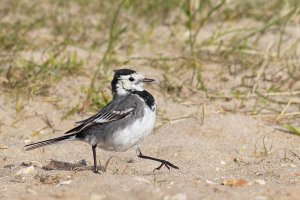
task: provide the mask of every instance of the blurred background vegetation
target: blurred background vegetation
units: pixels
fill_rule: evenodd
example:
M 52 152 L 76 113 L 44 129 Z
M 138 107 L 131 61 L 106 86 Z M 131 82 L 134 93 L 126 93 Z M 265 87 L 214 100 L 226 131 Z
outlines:
M 132 67 L 136 69 L 142 66 L 150 70 L 157 70 L 162 77 L 157 88 L 163 94 L 175 101 L 188 103 L 190 99 L 205 99 L 218 102 L 234 102 L 235 107 L 219 107 L 224 112 L 240 112 L 280 123 L 294 123 L 300 125 L 297 120 L 300 110 L 300 71 L 299 58 L 300 12 L 298 0 L 155 0 L 148 1 L 130 0 L 114 0 L 108 1 L 86 0 L 0 0 L 0 81 L 1 93 L 15 102 L 17 114 L 23 109 L 26 101 L 44 96 L 51 96 L 51 88 L 65 79 L 74 79 L 79 84 L 77 89 L 83 103 L 67 109 L 65 116 L 88 110 L 97 110 L 105 105 L 111 98 L 108 90 L 113 68 Z M 89 80 L 87 84 L 80 84 L 82 76 Z

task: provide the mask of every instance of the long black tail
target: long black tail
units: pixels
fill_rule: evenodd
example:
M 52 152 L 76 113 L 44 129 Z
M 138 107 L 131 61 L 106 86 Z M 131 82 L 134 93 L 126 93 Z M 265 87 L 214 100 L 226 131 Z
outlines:
M 35 149 L 41 147 L 49 145 L 63 141 L 71 140 L 75 140 L 76 136 L 75 132 L 74 134 L 65 135 L 60 137 L 55 138 L 43 141 L 31 144 L 25 145 L 26 151 Z

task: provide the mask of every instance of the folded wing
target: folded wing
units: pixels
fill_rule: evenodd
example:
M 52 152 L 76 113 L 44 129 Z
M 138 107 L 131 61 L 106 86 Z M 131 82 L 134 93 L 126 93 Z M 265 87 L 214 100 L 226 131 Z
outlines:
M 131 113 L 134 109 L 133 108 L 130 108 L 121 110 L 113 109 L 104 109 L 97 113 L 97 114 L 86 119 L 78 122 L 80 125 L 77 126 L 70 130 L 65 133 L 66 134 L 77 132 L 88 126 L 92 125 L 93 124 L 102 124 L 114 121 L 119 120 L 125 117 Z

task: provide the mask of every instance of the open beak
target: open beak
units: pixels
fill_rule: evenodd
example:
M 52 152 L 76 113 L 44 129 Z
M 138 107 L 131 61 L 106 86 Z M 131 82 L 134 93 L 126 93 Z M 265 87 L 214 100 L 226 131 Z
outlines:
M 146 78 L 145 77 L 142 81 L 142 82 L 147 83 L 149 83 L 155 81 L 154 79 Z

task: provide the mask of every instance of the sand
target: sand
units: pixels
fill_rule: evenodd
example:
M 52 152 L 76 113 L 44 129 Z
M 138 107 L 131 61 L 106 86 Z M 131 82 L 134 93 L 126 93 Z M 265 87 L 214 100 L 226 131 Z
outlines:
M 159 171 L 152 170 L 160 164 L 155 162 L 146 160 L 140 160 L 136 157 L 134 149 L 121 153 L 108 152 L 98 149 L 97 158 L 101 164 L 101 174 L 95 174 L 91 171 L 92 161 L 92 150 L 90 146 L 82 142 L 68 142 L 26 152 L 23 147 L 27 143 L 59 136 L 65 131 L 73 127 L 74 122 L 90 115 L 74 115 L 62 121 L 62 117 L 65 111 L 63 107 L 55 107 L 45 97 L 38 97 L 34 100 L 28 101 L 21 114 L 16 115 L 13 103 L 3 96 L 0 96 L 0 117 L 1 121 L 0 144 L 0 199 L 89 199 L 93 200 L 108 199 L 155 199 L 174 200 L 197 199 L 254 199 L 258 200 L 277 199 L 299 199 L 300 191 L 300 160 L 298 156 L 300 152 L 300 137 L 278 130 L 276 126 L 253 117 L 236 113 L 224 112 L 220 107 L 225 105 L 230 106 L 233 102 L 210 102 L 197 96 L 192 99 L 198 99 L 197 103 L 179 103 L 171 100 L 157 90 L 157 86 L 152 86 L 147 89 L 153 93 L 157 101 L 159 109 L 159 115 L 156 128 L 150 136 L 141 143 L 141 148 L 144 154 L 168 160 L 178 166 L 180 170 L 163 168 Z M 48 95 L 61 95 L 63 99 L 62 106 L 66 102 L 71 105 L 79 99 L 71 88 L 66 94 L 63 87 L 72 88 L 72 81 L 67 78 L 60 82 L 58 86 Z

